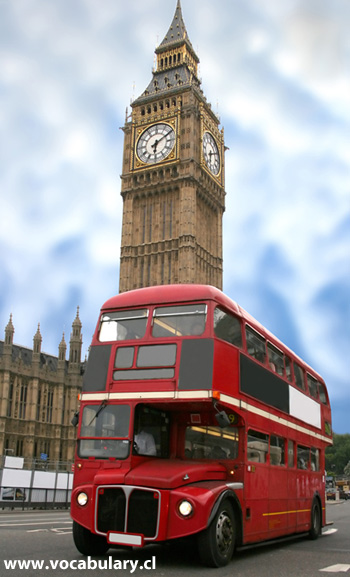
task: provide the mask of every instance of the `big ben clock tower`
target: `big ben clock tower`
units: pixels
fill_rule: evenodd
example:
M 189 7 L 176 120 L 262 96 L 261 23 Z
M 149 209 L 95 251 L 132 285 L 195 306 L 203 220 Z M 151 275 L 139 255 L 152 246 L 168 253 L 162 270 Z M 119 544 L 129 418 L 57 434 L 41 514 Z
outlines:
M 178 0 L 174 17 L 168 32 L 156 51 L 157 61 L 151 82 L 141 96 L 133 101 L 131 118 L 126 118 L 124 129 L 124 145 L 122 181 L 123 212 L 119 292 L 152 285 L 187 283 L 210 284 L 222 289 L 222 220 L 225 207 L 224 174 L 224 147 L 223 130 L 219 130 L 219 120 L 212 110 L 201 89 L 198 74 L 198 58 L 188 37 L 182 14 L 180 0 Z

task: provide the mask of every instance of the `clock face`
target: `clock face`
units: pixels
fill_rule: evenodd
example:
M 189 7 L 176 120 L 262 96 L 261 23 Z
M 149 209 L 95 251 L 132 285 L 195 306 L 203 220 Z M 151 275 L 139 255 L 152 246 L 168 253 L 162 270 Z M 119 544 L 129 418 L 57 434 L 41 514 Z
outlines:
M 159 123 L 151 126 L 144 130 L 137 141 L 136 152 L 139 159 L 144 163 L 151 164 L 159 162 L 168 157 L 168 156 L 173 149 L 175 144 L 175 133 L 172 127 L 168 124 L 163 123 Z
M 219 174 L 220 170 L 220 157 L 218 147 L 216 142 L 214 138 L 211 133 L 205 132 L 203 136 L 203 153 L 206 164 L 211 173 L 215 176 Z

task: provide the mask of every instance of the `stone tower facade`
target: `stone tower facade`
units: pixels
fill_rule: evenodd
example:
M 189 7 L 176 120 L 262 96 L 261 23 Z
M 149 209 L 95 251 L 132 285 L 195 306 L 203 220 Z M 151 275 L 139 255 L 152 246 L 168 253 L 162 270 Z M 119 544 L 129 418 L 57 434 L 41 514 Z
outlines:
M 60 463 L 63 469 L 66 465 L 70 470 L 70 465 L 74 458 L 76 429 L 71 425 L 71 419 L 78 406 L 78 395 L 81 391 L 83 366 L 81 361 L 82 336 L 81 331 L 82 327 L 78 308 L 76 317 L 72 325 L 68 362 L 66 358 L 67 345 L 63 334 L 59 347 L 58 357 L 41 352 L 42 338 L 39 325 L 33 339 L 33 350 L 13 343 L 14 331 L 12 315 L 5 329 L 5 340 L 0 342 L 0 455 L 20 456 L 25 458 L 26 466 L 30 467 L 44 457 L 46 462 Z
M 181 4 L 178 0 L 173 20 L 165 37 L 156 50 L 157 63 L 150 83 L 145 91 L 132 104 L 131 116 L 127 116 L 124 128 L 124 146 L 121 193 L 123 200 L 123 212 L 119 292 L 146 286 L 179 283 L 191 283 L 210 284 L 222 289 L 223 260 L 222 255 L 222 221 L 225 208 L 224 173 L 224 139 L 223 130 L 219 128 L 219 120 L 212 110 L 201 89 L 198 71 L 199 60 L 188 37 L 182 14 Z

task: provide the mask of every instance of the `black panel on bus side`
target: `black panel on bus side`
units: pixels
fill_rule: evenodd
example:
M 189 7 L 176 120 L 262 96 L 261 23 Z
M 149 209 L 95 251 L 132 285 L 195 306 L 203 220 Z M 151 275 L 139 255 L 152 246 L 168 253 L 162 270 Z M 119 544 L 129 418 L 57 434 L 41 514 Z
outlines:
M 182 345 L 178 388 L 182 390 L 201 389 L 212 389 L 214 342 L 212 339 L 190 339 L 188 340 L 183 340 Z
M 241 391 L 246 393 L 255 398 L 267 404 L 283 411 L 289 414 L 289 385 L 283 380 L 269 371 L 269 370 L 257 364 L 241 353 L 240 358 L 241 384 Z
M 83 380 L 83 384 L 82 388 L 83 392 L 90 391 L 101 391 L 106 389 L 106 382 L 109 363 L 111 352 L 111 345 L 102 345 L 91 347 Z

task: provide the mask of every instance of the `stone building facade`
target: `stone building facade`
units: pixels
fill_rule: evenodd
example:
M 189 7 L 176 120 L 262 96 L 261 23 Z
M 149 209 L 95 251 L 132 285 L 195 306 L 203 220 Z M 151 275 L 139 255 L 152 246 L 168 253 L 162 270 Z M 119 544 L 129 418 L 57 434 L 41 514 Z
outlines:
M 5 329 L 5 341 L 0 340 L 0 455 L 19 456 L 24 457 L 28 466 L 32 466 L 33 462 L 52 463 L 60 462 L 63 468 L 73 461 L 75 446 L 75 429 L 70 423 L 78 404 L 78 395 L 81 391 L 83 366 L 81 362 L 82 338 L 82 326 L 78 311 L 72 326 L 69 349 L 69 360 L 66 360 L 67 345 L 63 336 L 58 348 L 58 357 L 41 352 L 42 338 L 39 325 L 33 340 L 33 350 L 13 343 L 14 331 L 12 315 Z

